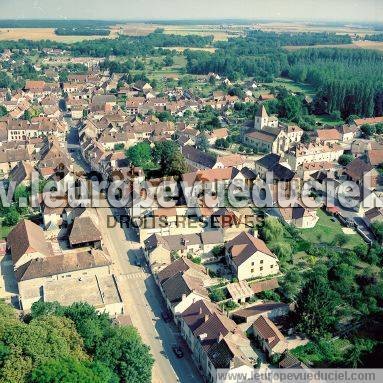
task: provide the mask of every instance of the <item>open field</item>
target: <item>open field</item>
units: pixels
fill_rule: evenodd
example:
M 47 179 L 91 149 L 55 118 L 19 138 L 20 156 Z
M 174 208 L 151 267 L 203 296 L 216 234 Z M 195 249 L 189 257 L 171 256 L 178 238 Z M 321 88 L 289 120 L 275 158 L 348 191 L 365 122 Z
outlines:
M 306 23 L 286 22 L 271 22 L 265 23 L 256 24 L 255 27 L 264 31 L 285 32 L 330 32 L 342 34 L 358 34 L 362 35 L 377 33 L 371 29 L 365 28 L 360 28 L 352 26 L 342 25 L 344 26 L 332 26 L 317 24 Z
M 184 52 L 185 50 L 198 51 L 204 51 L 208 52 L 213 53 L 217 50 L 217 48 L 209 47 L 202 48 L 192 47 L 165 47 L 162 49 L 174 50 L 178 52 Z
M 119 24 L 111 28 L 111 29 L 117 36 L 117 33 L 130 36 L 143 36 L 147 35 L 151 33 L 157 28 L 155 25 L 139 23 L 135 23 L 133 24 Z
M 113 38 L 117 36 L 117 29 L 112 29 L 110 36 L 59 36 L 55 34 L 53 28 L 0 28 L 0 40 L 17 40 L 21 39 L 36 40 L 44 40 L 46 39 L 54 41 L 65 42 L 74 42 L 78 41 L 105 38 Z
M 298 83 L 292 80 L 283 78 L 277 78 L 270 84 L 264 84 L 267 85 L 277 87 L 277 86 L 284 87 L 288 90 L 294 93 L 302 93 L 306 95 L 311 96 L 315 95 L 315 90 L 311 85 L 303 83 Z
M 229 37 L 228 31 L 222 30 L 216 27 L 202 26 L 193 26 L 187 25 L 189 26 L 175 25 L 167 26 L 158 26 L 164 29 L 164 33 L 168 34 L 187 35 L 196 35 L 205 36 L 214 35 L 214 41 L 227 41 Z
M 367 41 L 355 41 L 351 44 L 345 44 L 331 45 L 327 44 L 323 45 L 307 46 L 285 46 L 284 48 L 288 50 L 289 51 L 295 51 L 300 49 L 315 48 L 326 48 L 326 47 L 347 49 L 373 49 L 383 51 L 383 42 Z

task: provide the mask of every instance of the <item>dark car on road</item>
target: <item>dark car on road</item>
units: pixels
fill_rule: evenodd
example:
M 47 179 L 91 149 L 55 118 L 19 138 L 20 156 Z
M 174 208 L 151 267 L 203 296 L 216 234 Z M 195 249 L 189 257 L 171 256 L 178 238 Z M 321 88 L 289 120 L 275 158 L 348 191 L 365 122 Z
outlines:
M 171 321 L 171 317 L 168 311 L 162 311 L 161 315 L 162 317 L 165 322 L 169 322 Z
M 177 345 L 176 344 L 172 346 L 172 349 L 174 353 L 177 357 L 178 358 L 182 358 L 184 354 L 183 353 L 182 349 Z

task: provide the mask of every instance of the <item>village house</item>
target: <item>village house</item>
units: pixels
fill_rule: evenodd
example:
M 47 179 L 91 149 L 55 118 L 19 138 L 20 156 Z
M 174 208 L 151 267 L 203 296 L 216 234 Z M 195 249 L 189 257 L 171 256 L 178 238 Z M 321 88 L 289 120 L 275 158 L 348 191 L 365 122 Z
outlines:
M 270 319 L 262 315 L 255 320 L 253 327 L 253 332 L 255 337 L 260 343 L 263 349 L 268 355 L 270 357 L 275 354 L 281 354 L 286 351 L 288 346 L 284 336 Z
M 367 163 L 360 158 L 356 158 L 350 163 L 346 166 L 344 171 L 348 179 L 355 182 L 359 185 L 363 185 L 364 187 L 372 189 L 376 187 L 378 183 L 379 173 L 373 166 Z
M 184 146 L 181 151 L 187 162 L 193 170 L 212 169 L 216 162 L 216 158 L 211 155 L 191 146 Z
M 279 211 L 284 221 L 289 225 L 291 225 L 301 229 L 306 229 L 315 227 L 319 219 L 317 214 L 316 209 L 310 209 L 305 207 L 298 203 L 294 207 L 279 208 Z
M 225 248 L 225 255 L 228 264 L 239 281 L 259 277 L 264 277 L 270 275 L 274 275 L 279 273 L 278 259 L 261 239 L 255 237 L 248 233 L 242 232 L 232 240 L 226 243 Z
M 144 241 L 144 253 L 146 258 L 151 266 L 152 270 L 160 268 L 161 266 L 170 264 L 172 260 L 172 255 L 179 257 L 202 257 L 202 261 L 206 258 L 213 249 L 215 247 L 223 244 L 223 237 L 220 232 L 212 231 L 208 231 L 204 232 L 192 234 L 166 236 L 162 236 L 155 234 L 152 235 Z
M 332 129 L 318 129 L 316 132 L 317 140 L 324 143 L 329 144 L 337 143 L 341 141 L 342 137 L 341 133 L 336 129 L 334 128 L 330 128 Z
M 155 276 L 156 283 L 157 283 L 164 298 L 167 307 L 174 317 L 175 322 L 177 323 L 179 319 L 179 315 L 188 307 L 195 302 L 199 300 L 209 300 L 206 286 L 210 284 L 210 278 L 206 270 L 203 266 L 195 264 L 190 260 L 186 258 L 180 258 L 158 272 Z
M 198 368 L 205 377 L 207 382 L 212 383 L 217 383 L 217 369 L 226 369 L 233 373 L 249 372 L 257 360 L 257 356 L 251 346 L 250 342 L 234 322 L 222 314 L 218 308 L 210 302 L 203 300 L 199 300 L 190 305 L 180 316 L 180 321 L 181 335 L 185 340 L 191 352 L 192 357 Z
M 83 249 L 63 251 L 55 244 L 46 239 L 45 233 L 42 228 L 30 221 L 26 220 L 22 220 L 12 229 L 7 238 L 7 247 L 10 252 L 19 292 L 19 303 L 22 310 L 29 311 L 33 303 L 41 300 L 50 301 L 48 291 L 50 291 L 55 283 L 61 284 L 61 289 L 65 290 L 65 286 L 70 286 L 74 279 L 80 279 L 87 276 L 102 277 L 110 276 L 110 270 L 111 262 L 106 255 L 101 250 L 91 249 Z M 60 301 L 60 297 L 56 295 L 55 300 Z
M 312 143 L 307 144 L 299 144 L 289 150 L 286 154 L 286 160 L 293 170 L 297 170 L 299 166 L 307 163 L 324 162 L 333 162 L 338 161 L 340 156 L 343 154 L 344 150 L 340 145 L 336 144 Z

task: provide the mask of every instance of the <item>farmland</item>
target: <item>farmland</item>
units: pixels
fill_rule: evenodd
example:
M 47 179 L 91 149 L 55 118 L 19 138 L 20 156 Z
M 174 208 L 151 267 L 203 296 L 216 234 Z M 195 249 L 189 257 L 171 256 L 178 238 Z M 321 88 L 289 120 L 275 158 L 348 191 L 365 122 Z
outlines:
M 369 41 L 353 41 L 353 44 L 327 45 L 305 46 L 285 46 L 285 48 L 289 51 L 295 51 L 300 49 L 313 48 L 323 48 L 327 47 L 347 49 L 373 49 L 381 51 L 383 51 L 383 42 Z
M 105 36 L 60 36 L 55 34 L 55 28 L 0 28 L 0 40 L 12 40 L 27 39 L 36 41 L 39 40 L 49 40 L 61 42 L 74 42 L 78 41 L 105 38 Z M 117 37 L 117 30 L 112 28 L 111 34 L 107 37 L 112 38 Z

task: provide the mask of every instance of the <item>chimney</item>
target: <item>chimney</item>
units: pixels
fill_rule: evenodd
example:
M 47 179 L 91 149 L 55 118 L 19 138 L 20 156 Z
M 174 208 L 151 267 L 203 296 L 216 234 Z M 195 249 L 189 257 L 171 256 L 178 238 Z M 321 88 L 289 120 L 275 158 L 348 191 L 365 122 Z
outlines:
M 202 340 L 206 339 L 207 335 L 208 334 L 204 333 L 199 335 L 199 338 L 202 342 Z
M 209 315 L 207 314 L 205 314 L 204 319 L 205 322 L 208 321 L 209 317 Z
M 218 342 L 222 341 L 223 337 L 223 335 L 220 331 L 218 338 Z

